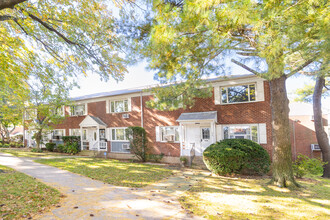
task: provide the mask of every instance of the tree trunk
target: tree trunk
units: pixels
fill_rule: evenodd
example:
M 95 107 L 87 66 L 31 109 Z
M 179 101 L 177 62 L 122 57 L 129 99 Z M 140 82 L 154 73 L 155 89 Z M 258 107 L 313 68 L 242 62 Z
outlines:
M 313 105 L 314 119 L 314 123 L 317 140 L 321 150 L 322 154 L 322 158 L 324 162 L 328 162 L 324 167 L 323 177 L 330 178 L 330 150 L 329 141 L 326 132 L 324 131 L 321 104 L 323 86 L 325 82 L 325 81 L 324 77 L 320 76 L 318 77 L 317 77 L 314 91 L 313 96 Z
M 285 85 L 286 77 L 287 76 L 283 75 L 279 78 L 277 78 L 270 81 L 271 100 L 272 116 L 273 145 L 273 150 L 272 167 L 273 177 L 272 181 L 280 187 L 286 187 L 291 184 L 298 186 L 294 179 L 292 167 L 292 161 L 291 144 L 289 122 L 289 101 L 287 97 L 286 87 Z
M 38 149 L 42 148 L 40 146 L 40 144 L 42 136 L 42 131 L 38 131 L 35 135 L 36 144 Z

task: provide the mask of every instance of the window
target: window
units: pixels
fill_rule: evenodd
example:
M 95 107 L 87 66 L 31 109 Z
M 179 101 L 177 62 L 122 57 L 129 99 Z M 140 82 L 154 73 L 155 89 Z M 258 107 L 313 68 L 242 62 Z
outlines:
M 110 107 L 111 113 L 115 113 L 126 112 L 130 111 L 130 104 L 128 99 L 124 99 L 126 100 L 121 100 L 111 101 L 110 103 Z
M 223 129 L 224 139 L 249 139 L 255 142 L 258 142 L 258 126 L 256 125 L 227 125 L 229 126 L 224 126 Z
M 201 129 L 202 133 L 202 138 L 203 140 L 207 140 L 210 139 L 210 128 L 203 128 Z
M 113 128 L 112 127 L 111 132 L 112 141 L 127 141 L 128 139 L 126 137 L 126 128 Z
M 80 104 L 82 105 L 71 106 L 70 111 L 71 109 L 71 115 L 74 116 L 85 115 L 86 113 L 85 104 Z
M 80 129 L 70 129 L 70 133 L 71 131 L 70 135 L 73 136 L 80 136 L 81 134 L 80 133 Z
M 64 106 L 57 106 L 59 107 L 54 107 L 54 109 L 51 109 L 51 113 L 55 115 L 62 116 L 66 115 L 65 114 L 64 111 Z
M 52 133 L 52 139 L 54 140 L 58 140 L 62 139 L 62 136 L 65 136 L 65 130 L 63 129 L 56 129 L 58 130 L 54 130 Z
M 85 128 L 82 133 L 82 140 L 87 140 L 87 131 Z
M 256 97 L 255 92 L 256 87 L 255 84 L 251 84 L 247 85 L 243 85 L 230 87 L 223 87 L 221 90 L 221 102 L 224 103 L 230 103 L 249 102 L 256 101 Z
M 165 127 L 160 127 L 160 141 L 163 142 L 179 142 L 179 127 L 177 126 L 163 126 Z

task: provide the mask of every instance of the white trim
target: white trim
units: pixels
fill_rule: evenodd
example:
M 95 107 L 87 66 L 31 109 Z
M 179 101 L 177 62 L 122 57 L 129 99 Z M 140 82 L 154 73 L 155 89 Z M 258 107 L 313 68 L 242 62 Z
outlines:
M 109 134 L 111 138 L 111 140 L 110 138 L 111 142 L 129 142 L 128 138 L 127 140 L 126 138 L 126 134 L 125 129 L 127 129 L 127 127 L 111 127 L 109 128 L 110 132 Z M 115 130 L 118 129 L 124 129 L 124 136 L 125 140 L 113 140 L 112 137 L 112 131 L 114 128 Z
M 108 100 L 109 104 L 108 106 L 109 110 L 109 113 L 112 114 L 124 113 L 128 113 L 131 112 L 131 97 L 127 97 L 129 98 L 117 99 L 110 99 Z M 112 111 L 112 103 L 115 102 L 119 102 L 124 101 L 122 102 L 126 101 L 127 99 L 127 111 L 123 111 L 119 112 Z M 115 110 L 115 107 L 114 108 Z

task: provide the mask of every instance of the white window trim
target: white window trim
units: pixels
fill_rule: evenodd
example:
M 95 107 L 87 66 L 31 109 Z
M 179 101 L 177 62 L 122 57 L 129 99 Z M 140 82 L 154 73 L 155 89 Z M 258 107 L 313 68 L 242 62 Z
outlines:
M 251 126 L 256 126 L 257 128 L 257 135 L 258 133 L 257 139 L 258 139 L 257 143 L 260 144 L 260 131 L 259 124 L 223 124 L 225 125 L 221 125 L 222 130 L 221 133 L 222 138 L 224 141 L 224 129 L 223 129 L 224 127 L 237 126 L 237 127 L 242 126 L 242 127 L 245 126 L 250 126 L 251 129 Z M 251 134 L 250 133 L 251 137 L 252 138 L 252 133 Z M 249 139 L 249 140 L 253 140 L 251 139 Z
M 221 86 L 219 90 L 219 96 L 220 100 L 219 100 L 221 105 L 239 104 L 247 103 L 251 103 L 258 102 L 257 93 L 257 83 L 255 82 L 250 82 L 252 83 L 247 83 L 231 85 L 225 86 Z M 239 102 L 229 103 L 228 96 L 228 88 L 232 87 L 243 86 L 248 86 L 248 90 L 250 90 L 250 85 L 254 85 L 255 87 L 255 100 L 253 101 Z M 226 88 L 227 94 L 227 103 L 224 103 L 222 100 L 222 89 L 223 89 Z M 250 99 L 250 96 L 247 97 Z
M 106 104 L 108 109 L 107 113 L 114 114 L 126 113 L 131 112 L 132 108 L 131 107 L 131 97 L 127 97 L 129 98 L 113 99 L 107 100 Z M 127 104 L 128 108 L 127 111 L 117 112 L 113 112 L 112 109 L 112 102 L 117 102 L 115 101 L 119 102 L 120 101 L 124 101 L 127 100 Z
M 124 129 L 124 130 L 128 128 L 126 127 L 112 127 L 110 128 L 109 129 L 109 133 L 110 141 L 113 142 L 129 142 L 129 140 L 113 140 L 112 137 L 112 130 L 115 129 Z M 124 135 L 125 139 L 126 137 L 126 132 Z
M 73 132 L 71 131 L 75 130 L 78 130 L 80 134 L 80 128 L 72 128 L 74 129 L 69 129 L 69 136 L 73 136 Z M 81 136 L 81 135 L 82 134 L 78 135 Z
M 180 143 L 180 126 L 156 126 L 160 129 L 158 129 L 159 134 L 158 134 L 159 136 L 159 140 L 157 141 L 156 139 L 156 142 L 165 143 Z M 171 142 L 167 141 L 161 140 L 162 139 L 161 136 L 161 128 L 164 128 L 162 127 L 171 128 L 177 128 L 179 133 L 179 140 L 177 141 L 172 141 L 174 142 L 170 141 Z M 157 129 L 156 127 L 156 131 L 157 133 Z

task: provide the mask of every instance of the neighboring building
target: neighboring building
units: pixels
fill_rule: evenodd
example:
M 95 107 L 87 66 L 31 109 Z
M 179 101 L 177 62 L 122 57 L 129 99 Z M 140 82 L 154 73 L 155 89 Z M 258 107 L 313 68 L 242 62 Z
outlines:
M 299 153 L 310 157 L 311 158 L 321 158 L 321 152 L 319 148 L 318 148 L 314 124 L 313 104 L 303 103 L 296 103 L 294 102 L 289 104 L 290 112 L 289 114 L 291 131 L 291 138 L 293 159 L 296 159 Z M 323 118 L 323 122 L 324 128 L 328 135 L 330 141 L 330 128 L 329 124 L 330 116 L 330 111 L 327 109 L 322 109 Z
M 209 98 L 196 99 L 196 103 L 191 109 L 171 111 L 162 111 L 146 107 L 146 102 L 154 97 L 143 89 L 131 89 L 95 94 L 74 98 L 75 106 L 71 107 L 65 107 L 65 113 L 67 117 L 62 124 L 57 125 L 53 133 L 48 135 L 48 139 L 59 142 L 63 135 L 81 135 L 82 149 L 108 151 L 108 157 L 117 158 L 131 158 L 128 141 L 125 135 L 125 128 L 132 126 L 141 126 L 145 128 L 148 135 L 149 143 L 153 154 L 165 154 L 165 161 L 178 161 L 179 156 L 188 156 L 195 151 L 195 156 L 202 156 L 203 151 L 211 144 L 217 141 L 228 138 L 241 138 L 250 139 L 259 143 L 271 154 L 272 150 L 270 91 L 268 82 L 253 75 L 243 75 L 226 78 L 209 79 L 208 83 L 213 86 L 213 95 Z M 32 136 L 27 132 L 27 139 Z

